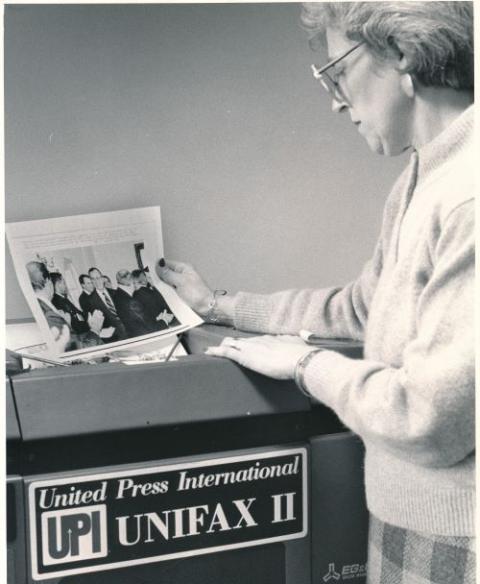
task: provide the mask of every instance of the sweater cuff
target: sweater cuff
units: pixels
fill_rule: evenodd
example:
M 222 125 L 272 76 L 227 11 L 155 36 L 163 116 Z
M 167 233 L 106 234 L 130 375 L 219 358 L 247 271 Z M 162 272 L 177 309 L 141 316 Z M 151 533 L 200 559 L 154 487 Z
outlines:
M 238 292 L 235 297 L 234 318 L 234 325 L 236 329 L 254 332 L 263 332 L 267 331 L 270 318 L 271 308 L 271 304 L 269 295 L 265 295 L 242 292 Z

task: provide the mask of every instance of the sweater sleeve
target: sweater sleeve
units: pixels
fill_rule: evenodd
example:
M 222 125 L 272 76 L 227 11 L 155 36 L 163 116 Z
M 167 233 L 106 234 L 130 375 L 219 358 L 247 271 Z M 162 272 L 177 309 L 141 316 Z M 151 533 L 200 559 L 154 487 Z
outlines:
M 291 290 L 265 295 L 241 292 L 236 295 L 234 324 L 237 329 L 254 332 L 277 334 L 298 334 L 301 329 L 309 330 L 325 338 L 349 338 L 357 340 L 363 340 L 370 304 L 383 268 L 383 263 L 403 198 L 403 194 L 415 184 L 418 160 L 416 153 L 411 156 L 410 161 L 395 183 L 387 200 L 383 214 L 382 229 L 372 257 L 365 265 L 357 279 L 343 287 L 332 287 L 321 289 Z
M 362 339 L 368 315 L 368 310 L 382 267 L 382 238 L 377 243 L 372 259 L 366 263 L 359 277 L 354 281 L 343 287 L 333 287 L 321 289 L 289 290 L 268 295 L 254 294 L 242 292 L 237 294 L 235 302 L 235 327 L 241 330 L 274 334 L 298 334 L 300 330 L 305 329 L 327 338 L 341 338 Z
M 461 205 L 450 213 L 438 238 L 431 247 L 434 264 L 433 272 L 419 299 L 417 310 L 417 336 L 404 348 L 402 365 L 398 368 L 387 366 L 383 363 L 367 360 L 356 361 L 331 351 L 321 352 L 311 359 L 304 372 L 303 383 L 312 395 L 333 409 L 345 424 L 364 439 L 390 450 L 400 457 L 425 466 L 439 467 L 452 465 L 463 459 L 474 450 L 475 437 L 474 424 L 474 392 L 475 370 L 474 347 L 474 218 L 473 201 Z

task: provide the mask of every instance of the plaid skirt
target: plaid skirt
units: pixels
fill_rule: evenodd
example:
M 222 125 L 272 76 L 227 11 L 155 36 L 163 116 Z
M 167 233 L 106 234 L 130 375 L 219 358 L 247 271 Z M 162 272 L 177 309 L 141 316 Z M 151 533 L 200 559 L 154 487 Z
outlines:
M 475 538 L 467 537 L 455 537 L 432 535 L 396 527 L 382 522 L 370 514 L 368 554 L 367 584 L 475 584 Z

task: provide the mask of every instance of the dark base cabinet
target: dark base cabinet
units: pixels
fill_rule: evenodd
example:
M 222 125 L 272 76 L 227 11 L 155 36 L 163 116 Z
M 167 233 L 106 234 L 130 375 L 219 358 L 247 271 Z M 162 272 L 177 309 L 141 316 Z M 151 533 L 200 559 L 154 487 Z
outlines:
M 362 468 L 363 453 L 360 441 L 343 427 L 331 410 L 312 403 L 290 382 L 277 382 L 244 369 L 228 361 L 193 354 L 173 362 L 133 366 L 106 364 L 41 369 L 17 375 L 7 380 L 7 584 L 29 584 L 33 582 L 80 584 L 313 584 L 344 582 L 364 584 L 368 517 L 364 503 Z M 204 344 L 224 334 L 225 329 L 204 327 L 188 335 L 189 352 L 201 353 Z

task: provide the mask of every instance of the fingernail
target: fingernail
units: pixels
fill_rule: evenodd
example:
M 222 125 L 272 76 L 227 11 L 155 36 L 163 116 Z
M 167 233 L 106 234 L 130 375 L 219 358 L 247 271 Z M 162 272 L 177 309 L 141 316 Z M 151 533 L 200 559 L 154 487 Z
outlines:
M 158 263 L 161 268 L 165 267 L 165 262 L 164 258 L 161 258 Z

